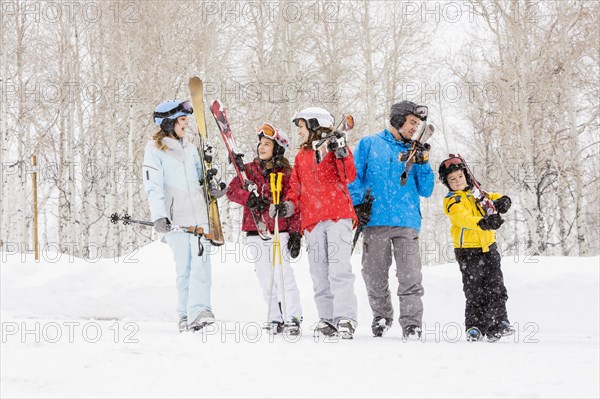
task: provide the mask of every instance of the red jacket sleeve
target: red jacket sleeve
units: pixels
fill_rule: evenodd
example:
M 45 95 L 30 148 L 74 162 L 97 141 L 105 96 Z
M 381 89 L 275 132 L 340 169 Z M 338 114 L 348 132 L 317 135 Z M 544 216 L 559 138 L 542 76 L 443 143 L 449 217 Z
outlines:
M 296 157 L 296 161 L 292 170 L 289 183 L 289 189 L 284 197 L 284 201 L 290 201 L 294 206 L 294 212 L 298 214 L 300 213 L 300 205 L 299 201 L 301 188 L 300 173 L 299 171 L 300 167 L 299 153 Z
M 247 202 L 250 195 L 250 192 L 245 189 L 242 184 L 238 176 L 235 176 L 229 184 L 226 192 L 227 198 L 231 201 L 245 206 Z
M 289 219 L 289 225 L 288 230 L 290 233 L 295 232 L 300 232 L 301 228 L 300 218 L 300 214 L 299 209 L 295 207 L 294 213 Z M 283 184 L 282 197 L 285 199 L 290 191 L 291 185 L 291 181 L 292 171 L 290 174 L 284 176 Z
M 352 182 L 355 180 L 357 173 L 352 152 L 348 145 L 348 149 L 349 155 L 344 158 L 335 159 L 337 169 L 339 177 L 340 177 L 341 181 L 347 184 Z

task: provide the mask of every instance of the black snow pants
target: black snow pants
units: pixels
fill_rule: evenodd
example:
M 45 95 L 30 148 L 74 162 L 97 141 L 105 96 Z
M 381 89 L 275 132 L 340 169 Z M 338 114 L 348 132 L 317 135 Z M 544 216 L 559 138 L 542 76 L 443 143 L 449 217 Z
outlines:
M 463 288 L 466 300 L 465 317 L 466 329 L 477 326 L 484 335 L 490 335 L 501 331 L 501 321 L 508 321 L 506 302 L 508 298 L 507 291 L 504 284 L 501 268 L 501 257 L 497 249 L 496 243 L 489 247 L 489 251 L 484 253 L 481 248 L 455 248 L 455 253 L 462 274 Z

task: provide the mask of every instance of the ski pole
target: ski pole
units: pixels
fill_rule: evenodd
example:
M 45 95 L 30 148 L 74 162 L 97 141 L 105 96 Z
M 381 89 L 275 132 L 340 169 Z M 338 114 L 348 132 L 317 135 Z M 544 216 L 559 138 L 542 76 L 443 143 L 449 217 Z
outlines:
M 154 226 L 154 222 L 131 219 L 130 214 L 124 213 L 122 217 L 117 213 L 113 213 L 110 217 L 111 223 L 116 224 L 120 221 L 122 221 L 124 225 L 128 225 L 132 223 L 150 227 Z M 204 228 L 197 226 L 187 226 L 171 225 L 170 231 L 179 232 L 183 232 L 195 235 L 196 236 L 203 236 L 208 239 L 210 235 L 204 232 Z
M 273 298 L 272 299 L 273 291 L 274 280 L 275 260 L 275 250 L 274 250 L 272 260 L 272 266 L 270 282 L 269 299 L 268 311 L 267 318 L 267 326 L 271 321 L 271 309 Z M 275 174 L 271 173 L 270 176 L 270 188 L 272 193 L 273 203 L 275 205 L 277 200 L 274 193 L 276 188 L 275 183 Z M 276 213 L 275 222 L 275 228 L 273 240 L 274 242 L 274 249 L 276 245 L 276 240 L 278 237 L 278 230 L 277 232 L 278 222 L 277 223 L 278 218 Z
M 283 293 L 282 300 L 282 306 L 284 322 L 286 318 L 285 291 L 283 284 L 283 276 L 281 246 L 279 234 L 278 217 L 278 210 L 275 216 L 274 224 L 273 247 L 272 265 L 270 287 L 269 296 L 270 302 L 268 308 L 267 323 L 271 323 L 271 310 L 273 291 L 275 268 L 276 260 L 278 259 L 281 267 L 280 272 Z M 282 184 L 281 180 L 283 175 L 282 173 L 270 173 L 270 187 L 273 199 L 273 204 L 278 205 L 280 201 L 281 186 Z
M 282 294 L 282 308 L 283 312 L 284 324 L 287 320 L 287 317 L 285 295 L 285 289 L 283 267 L 283 262 L 281 248 L 281 243 L 279 235 L 279 228 L 278 221 L 279 217 L 277 212 L 277 217 L 275 221 L 275 229 L 277 233 L 277 253 L 279 261 L 280 269 L 280 282 Z M 279 172 L 278 171 L 276 181 L 276 188 L 277 204 L 280 204 L 281 199 L 282 185 L 282 181 L 283 173 Z
M 198 237 L 199 252 L 198 256 L 202 256 L 204 249 L 199 237 L 204 237 L 208 240 L 212 240 L 214 238 L 212 233 L 205 233 L 203 228 L 198 226 L 187 226 L 171 225 L 170 231 L 177 232 L 182 232 L 194 235 L 194 236 Z M 131 219 L 130 215 L 124 213 L 122 217 L 117 213 L 113 213 L 110 217 L 111 223 L 116 224 L 120 221 L 122 221 L 124 225 L 128 225 L 132 223 L 150 227 L 154 226 L 154 222 Z
M 365 194 L 364 202 L 365 206 L 369 213 L 370 213 L 372 208 L 372 204 L 374 200 L 374 197 L 369 193 L 371 193 L 371 189 L 367 189 L 366 196 Z M 359 237 L 363 230 L 364 226 L 360 224 L 357 228 L 354 236 L 351 250 L 351 254 L 352 254 L 357 242 Z

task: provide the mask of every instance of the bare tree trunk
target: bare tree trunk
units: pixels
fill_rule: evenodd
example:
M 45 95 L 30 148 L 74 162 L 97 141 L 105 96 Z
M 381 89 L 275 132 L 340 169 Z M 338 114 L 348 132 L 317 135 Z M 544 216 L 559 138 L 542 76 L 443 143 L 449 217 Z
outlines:
M 362 26 L 364 34 L 363 44 L 363 48 L 365 63 L 365 95 L 367 122 L 366 128 L 368 132 L 372 132 L 375 128 L 373 122 L 376 116 L 375 103 L 376 100 L 374 92 L 375 87 L 373 62 L 372 58 L 374 54 L 372 44 L 371 29 L 369 25 L 371 22 L 369 10 L 369 1 L 364 0 L 363 5 Z
M 564 101 L 563 105 L 567 120 L 568 135 L 567 146 L 567 159 L 574 182 L 573 186 L 575 199 L 575 228 L 577 241 L 578 256 L 584 256 L 588 255 L 587 247 L 585 237 L 585 222 L 583 219 L 583 201 L 582 178 L 582 169 L 580 164 L 579 133 L 576 121 L 577 105 L 573 91 L 573 82 L 575 78 L 575 74 L 573 70 L 573 61 L 567 59 L 564 64 L 565 72 L 561 74 L 563 82 L 562 84 Z M 564 29 L 560 33 L 560 39 L 561 47 L 568 48 L 568 30 Z M 562 7 L 557 7 L 559 12 Z
M 8 149 L 7 142 L 8 133 L 7 128 L 8 124 L 7 119 L 6 103 L 4 98 L 0 98 L 0 172 L 2 176 L 0 180 L 0 249 L 4 249 L 4 242 L 7 238 L 8 224 L 10 223 L 5 223 L 7 216 L 7 210 L 5 204 L 5 171 L 6 163 L 5 156 Z M 0 23 L 0 83 L 5 89 L 7 86 L 8 69 L 6 60 L 7 58 L 6 54 L 7 40 L 5 40 L 5 27 L 9 24 L 5 23 Z
M 27 130 L 27 122 L 25 97 L 22 92 L 27 86 L 28 80 L 24 76 L 24 62 L 25 52 L 27 48 L 26 43 L 26 37 L 27 25 L 24 18 L 17 21 L 16 33 L 17 37 L 16 48 L 16 67 L 18 91 L 19 95 L 17 117 L 14 133 L 16 137 L 18 149 L 17 152 L 20 165 L 20 175 L 19 184 L 16 188 L 16 217 L 14 225 L 17 231 L 16 241 L 25 247 L 29 248 L 29 238 L 27 232 L 27 217 L 30 208 L 27 201 L 27 171 L 29 167 L 29 153 L 30 149 L 28 141 L 29 132 Z

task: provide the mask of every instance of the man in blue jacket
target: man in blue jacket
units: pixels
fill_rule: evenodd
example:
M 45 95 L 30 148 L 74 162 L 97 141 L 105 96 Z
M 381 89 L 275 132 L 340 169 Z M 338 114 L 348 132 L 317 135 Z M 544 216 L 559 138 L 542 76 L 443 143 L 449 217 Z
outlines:
M 402 186 L 400 180 L 404 167 L 405 156 L 412 144 L 411 138 L 421 123 L 427 120 L 427 107 L 408 101 L 403 101 L 392 105 L 390 113 L 390 127 L 376 134 L 362 137 L 353 153 L 358 176 L 349 186 L 356 213 L 363 228 L 362 274 L 366 285 L 369 301 L 373 314 L 372 333 L 379 338 L 391 327 L 393 319 L 393 309 L 387 276 L 394 257 L 396 264 L 396 273 L 399 283 L 398 292 L 400 307 L 400 322 L 405 338 L 420 339 L 423 308 L 422 300 L 423 292 L 420 254 L 418 237 L 421 224 L 420 197 L 430 197 L 434 187 L 434 174 L 428 162 L 428 146 L 417 145 L 416 162 L 410 171 L 406 185 Z M 368 189 L 374 198 L 370 213 L 364 201 Z

